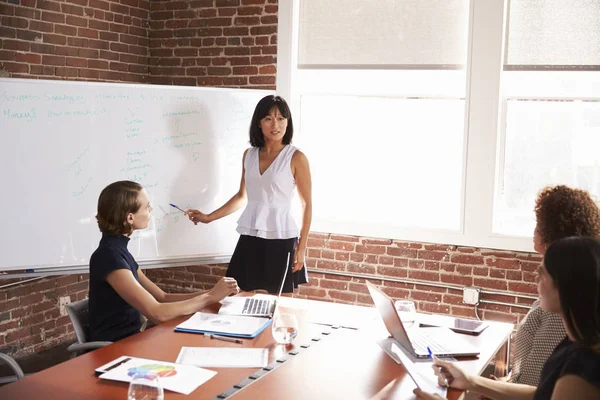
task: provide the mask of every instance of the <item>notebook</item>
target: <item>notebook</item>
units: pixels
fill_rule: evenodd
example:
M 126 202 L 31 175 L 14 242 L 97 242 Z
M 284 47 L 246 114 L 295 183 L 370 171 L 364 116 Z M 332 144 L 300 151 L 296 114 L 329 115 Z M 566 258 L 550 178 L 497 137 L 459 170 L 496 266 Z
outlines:
M 232 315 L 222 315 L 207 313 L 197 312 L 187 320 L 176 326 L 175 331 L 182 332 L 204 334 L 212 334 L 226 336 L 245 338 L 253 338 L 262 332 L 265 328 L 271 324 L 272 320 L 268 318 Z
M 218 313 L 222 315 L 235 315 L 254 316 L 272 318 L 275 312 L 277 302 L 281 295 L 289 267 L 290 253 L 288 252 L 286 264 L 278 295 L 276 297 L 270 296 L 236 297 L 232 297 L 226 298 L 221 301 L 222 305 Z
M 412 329 L 408 332 L 402 323 L 394 306 L 394 301 L 388 296 L 374 285 L 367 281 L 367 286 L 376 308 L 381 316 L 388 331 L 391 335 L 404 349 L 417 358 L 429 358 L 428 346 L 432 353 L 437 356 L 477 356 L 480 352 L 475 347 L 466 341 L 460 335 L 453 332 L 446 328 L 424 328 Z

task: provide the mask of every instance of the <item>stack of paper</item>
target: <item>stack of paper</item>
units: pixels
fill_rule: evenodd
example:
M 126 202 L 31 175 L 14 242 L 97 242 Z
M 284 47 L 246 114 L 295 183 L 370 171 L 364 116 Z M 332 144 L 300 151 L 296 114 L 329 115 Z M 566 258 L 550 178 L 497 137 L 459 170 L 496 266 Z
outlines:
M 176 327 L 174 331 L 184 332 L 206 334 L 213 334 L 236 337 L 249 338 L 255 337 L 271 324 L 271 319 L 267 318 L 228 315 L 224 315 L 196 312 L 193 316 Z

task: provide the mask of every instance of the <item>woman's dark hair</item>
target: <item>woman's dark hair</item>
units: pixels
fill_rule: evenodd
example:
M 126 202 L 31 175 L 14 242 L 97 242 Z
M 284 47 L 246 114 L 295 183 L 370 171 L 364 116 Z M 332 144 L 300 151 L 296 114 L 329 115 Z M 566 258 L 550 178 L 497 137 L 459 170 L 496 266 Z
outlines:
M 574 336 L 577 343 L 600 354 L 600 240 L 589 237 L 570 237 L 557 240 L 550 245 L 544 256 L 544 265 L 559 293 L 562 313 L 569 330 Z
M 538 232 L 544 244 L 549 244 L 559 239 L 571 236 L 587 236 L 600 238 L 600 209 L 588 191 L 571 188 L 564 185 L 546 187 L 540 191 L 536 200 L 534 211 L 535 211 Z
M 293 123 L 290 109 L 286 101 L 281 96 L 268 95 L 261 99 L 258 103 L 254 111 L 249 131 L 250 143 L 253 147 L 257 147 L 261 148 L 265 145 L 264 136 L 260 127 L 260 122 L 273 108 L 277 108 L 283 117 L 287 119 L 287 128 L 282 141 L 285 145 L 292 143 L 293 133 Z
M 104 188 L 99 196 L 97 213 L 96 217 L 100 231 L 106 234 L 116 235 L 132 233 L 132 227 L 125 222 L 128 214 L 137 212 L 141 206 L 137 200 L 139 193 L 143 188 L 140 184 L 130 181 L 119 181 L 111 184 Z

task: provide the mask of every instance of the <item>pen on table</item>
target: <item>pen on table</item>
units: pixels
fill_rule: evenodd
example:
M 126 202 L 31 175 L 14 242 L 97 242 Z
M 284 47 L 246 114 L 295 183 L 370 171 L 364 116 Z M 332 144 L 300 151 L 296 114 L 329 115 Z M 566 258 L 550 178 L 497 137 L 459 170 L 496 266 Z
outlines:
M 443 380 L 444 386 L 448 387 L 449 385 L 448 380 L 445 376 L 440 367 L 440 375 Z M 432 361 L 434 361 L 433 356 L 433 354 L 430 348 L 428 346 L 427 349 L 429 356 Z
M 170 202 L 170 206 L 171 206 L 185 213 L 187 212 L 176 205 L 171 203 Z
M 229 337 L 211 334 L 208 335 L 210 339 L 215 339 L 230 342 L 234 343 L 243 344 L 243 341 L 240 339 L 233 338 Z

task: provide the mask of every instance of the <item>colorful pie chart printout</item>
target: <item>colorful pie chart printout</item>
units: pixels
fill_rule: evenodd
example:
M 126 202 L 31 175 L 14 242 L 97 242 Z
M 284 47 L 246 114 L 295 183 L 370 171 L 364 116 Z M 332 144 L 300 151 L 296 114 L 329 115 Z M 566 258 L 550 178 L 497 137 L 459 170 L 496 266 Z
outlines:
M 216 372 L 191 365 L 179 364 L 155 360 L 124 356 L 130 360 L 100 375 L 100 379 L 112 380 L 129 383 L 136 377 L 144 377 L 148 379 L 158 378 L 163 389 L 188 395 L 198 387 L 216 375 Z
M 170 366 L 159 364 L 146 364 L 128 369 L 128 375 L 131 377 L 137 375 L 146 379 L 152 379 L 157 376 L 160 378 L 166 378 L 174 376 L 178 373 L 174 366 Z

